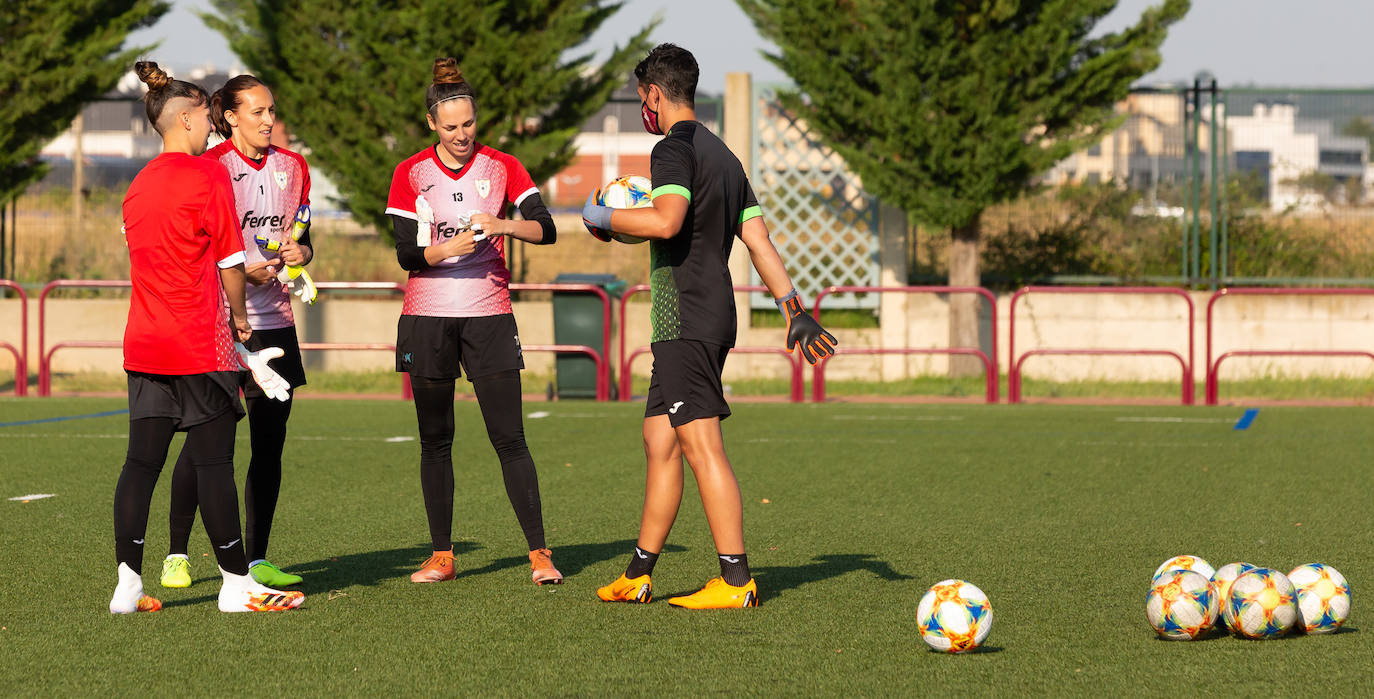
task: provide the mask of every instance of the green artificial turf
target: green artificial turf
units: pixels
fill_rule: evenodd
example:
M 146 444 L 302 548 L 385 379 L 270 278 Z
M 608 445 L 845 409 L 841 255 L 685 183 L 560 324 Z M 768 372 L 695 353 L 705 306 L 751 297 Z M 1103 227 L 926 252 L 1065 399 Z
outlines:
M 539 469 L 550 544 L 567 584 L 541 588 L 530 585 L 525 550 L 474 402 L 457 403 L 455 542 L 460 577 L 456 581 L 416 586 L 407 577 L 428 554 L 418 478 L 418 446 L 415 427 L 409 402 L 302 400 L 295 406 L 270 559 L 304 578 L 305 608 L 282 614 L 223 614 L 215 610 L 218 575 L 199 524 L 191 540 L 193 587 L 166 591 L 156 583 L 166 545 L 167 473 L 154 496 L 144 568 L 145 587 L 167 605 L 159 613 L 114 617 L 106 611 L 114 580 L 111 497 L 126 445 L 126 415 L 0 427 L 0 694 L 205 695 L 745 695 L 1357 694 L 1374 685 L 1374 639 L 1363 634 L 1363 585 L 1374 576 L 1370 411 L 1357 408 L 1263 408 L 1248 431 L 1231 429 L 1242 408 L 737 403 L 723 431 L 744 495 L 746 541 L 763 602 L 758 609 L 692 613 L 667 606 L 666 597 L 694 590 L 718 569 L 692 478 L 674 532 L 655 572 L 655 600 L 650 606 L 601 604 L 593 591 L 621 573 L 635 537 L 642 495 L 641 404 L 525 404 L 526 432 Z M 1188 643 L 1157 641 L 1143 614 L 1149 578 L 1160 561 L 1187 552 L 1218 566 L 1237 559 L 1285 571 L 1313 560 L 1337 566 L 1354 587 L 1354 618 L 1340 634 L 1259 642 L 1220 638 Z M 929 585 L 950 577 L 971 580 L 990 595 L 996 621 L 982 652 L 958 657 L 929 652 L 917 636 L 913 612 Z M 122 399 L 0 399 L 0 423 L 119 410 Z M 241 425 L 237 463 L 240 480 L 248 464 L 246 425 Z M 24 503 L 6 499 L 34 492 L 58 496 Z

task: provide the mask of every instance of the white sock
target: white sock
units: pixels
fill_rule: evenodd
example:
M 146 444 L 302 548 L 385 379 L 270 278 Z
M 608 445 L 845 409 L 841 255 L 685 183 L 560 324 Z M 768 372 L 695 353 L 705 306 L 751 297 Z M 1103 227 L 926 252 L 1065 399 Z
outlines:
M 138 602 L 143 596 L 143 588 L 140 575 L 132 570 L 126 563 L 120 563 L 118 567 L 118 582 L 110 603 L 110 612 L 117 614 L 133 613 L 137 611 Z
M 266 559 L 257 559 L 250 562 L 249 565 L 250 571 L 252 567 L 262 563 L 267 563 Z
M 187 554 L 169 554 L 166 559 L 179 558 L 184 559 L 189 561 L 189 558 Z

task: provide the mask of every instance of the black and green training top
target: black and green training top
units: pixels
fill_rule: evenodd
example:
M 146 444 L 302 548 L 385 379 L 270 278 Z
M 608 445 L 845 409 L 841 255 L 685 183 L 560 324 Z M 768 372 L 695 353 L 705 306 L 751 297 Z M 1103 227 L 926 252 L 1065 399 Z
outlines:
M 669 240 L 650 240 L 651 252 L 652 342 L 689 339 L 733 348 L 736 339 L 737 321 L 728 262 L 734 238 L 738 235 L 744 221 L 763 215 L 740 161 L 717 136 L 696 121 L 677 122 L 651 152 L 652 198 L 674 193 L 688 199 L 687 212 L 680 231 Z

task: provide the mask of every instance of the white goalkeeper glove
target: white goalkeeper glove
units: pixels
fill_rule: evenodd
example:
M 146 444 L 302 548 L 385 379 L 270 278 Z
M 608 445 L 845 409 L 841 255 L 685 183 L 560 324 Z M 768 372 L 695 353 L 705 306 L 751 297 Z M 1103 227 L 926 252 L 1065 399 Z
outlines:
M 287 266 L 278 272 L 277 277 L 278 281 L 284 285 L 290 293 L 297 296 L 308 305 L 313 305 L 318 295 L 318 290 L 307 270 L 301 267 Z
M 432 228 L 434 221 L 434 212 L 422 195 L 416 198 L 415 206 L 418 222 L 416 237 L 416 246 L 421 247 L 427 247 L 431 244 Z
M 256 352 L 251 352 L 241 343 L 235 342 L 234 346 L 238 356 L 240 364 L 251 373 L 254 381 L 269 398 L 284 402 L 290 399 L 290 383 L 268 365 L 269 360 L 283 356 L 283 349 L 276 347 L 268 347 Z

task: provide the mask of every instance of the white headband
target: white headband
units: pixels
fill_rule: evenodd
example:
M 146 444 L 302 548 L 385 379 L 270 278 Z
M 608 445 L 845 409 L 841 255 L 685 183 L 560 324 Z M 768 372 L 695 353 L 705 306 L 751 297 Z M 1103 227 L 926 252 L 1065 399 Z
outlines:
M 475 101 L 473 99 L 471 95 L 454 95 L 437 101 L 432 109 L 445 102 L 450 101 L 457 99 L 467 99 L 475 105 Z

